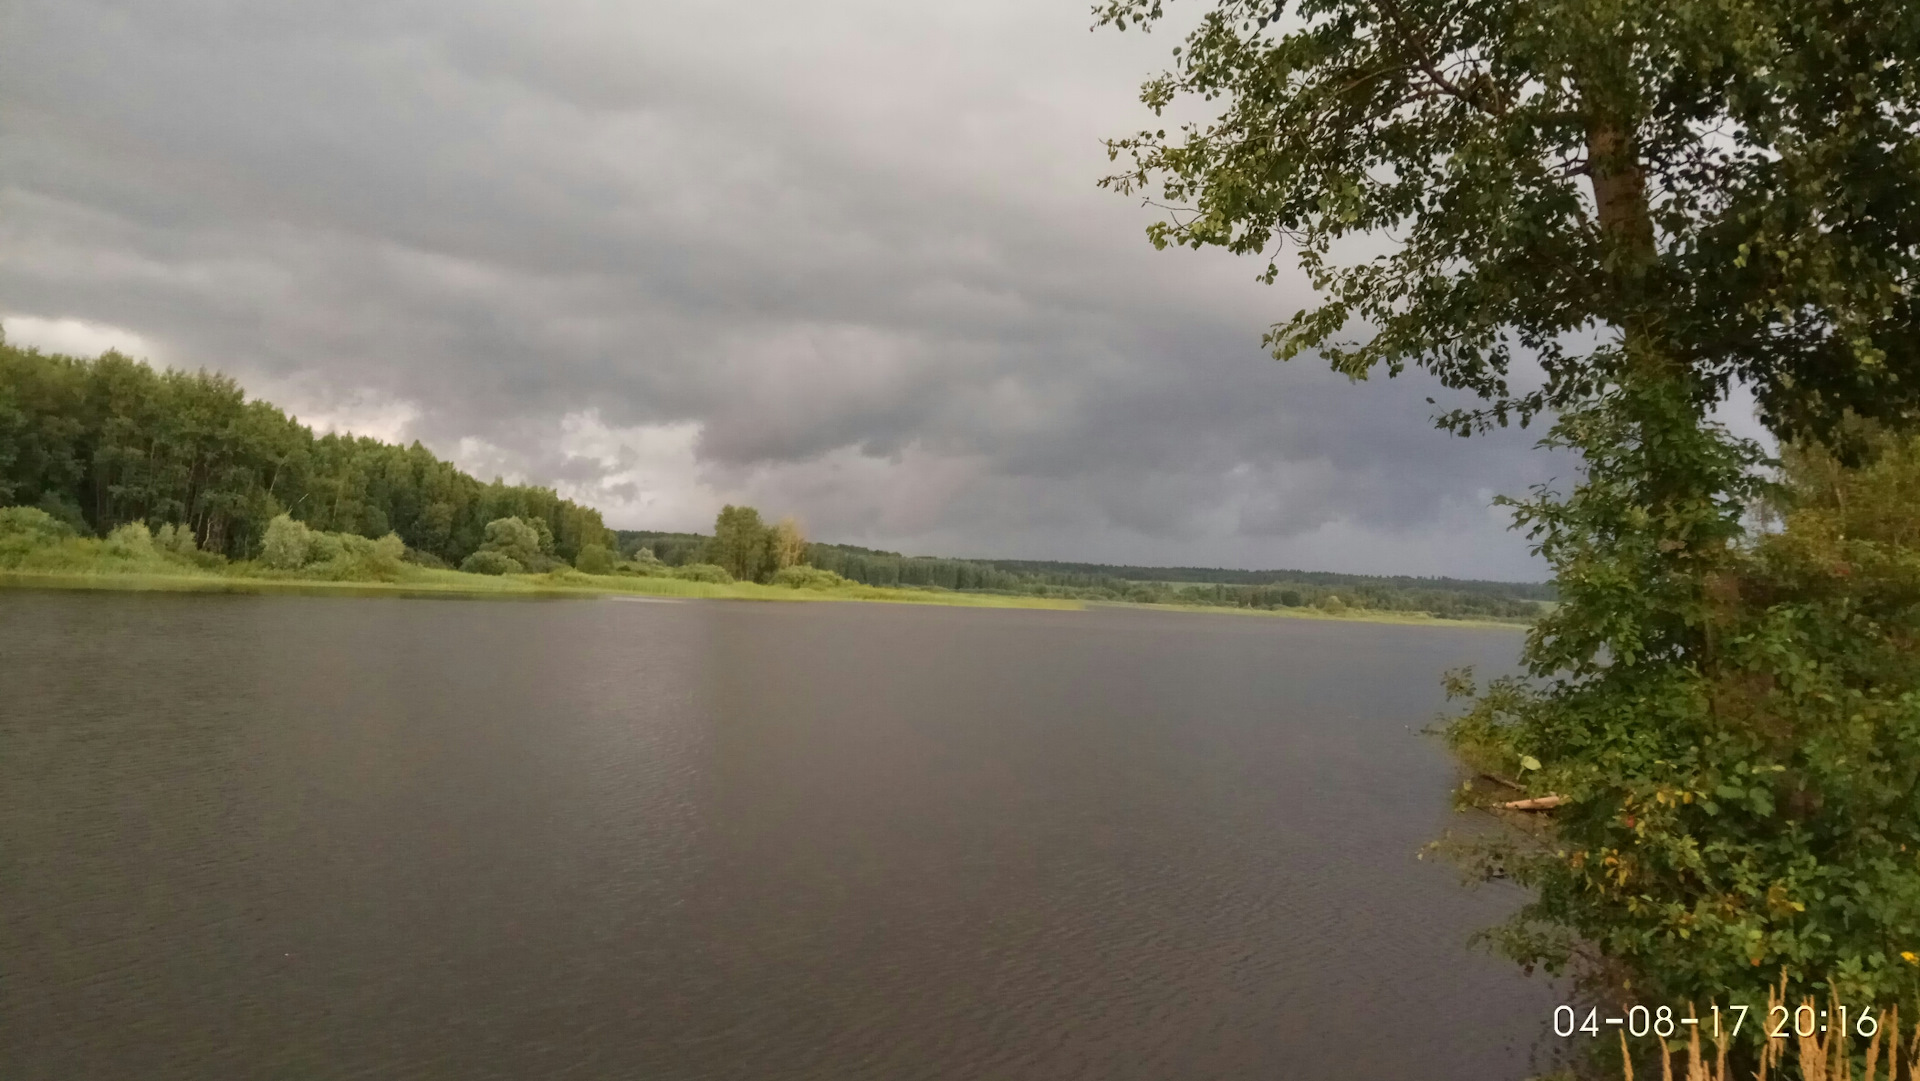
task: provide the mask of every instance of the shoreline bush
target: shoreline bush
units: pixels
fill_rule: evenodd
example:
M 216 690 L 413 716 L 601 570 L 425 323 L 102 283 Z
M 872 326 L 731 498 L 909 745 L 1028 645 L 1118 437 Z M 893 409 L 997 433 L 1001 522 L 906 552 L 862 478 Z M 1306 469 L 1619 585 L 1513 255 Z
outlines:
M 822 591 L 844 587 L 854 584 L 847 579 L 830 571 L 802 565 L 792 565 L 775 572 L 766 584 L 790 588 Z
M 374 541 L 354 534 L 333 534 L 312 529 L 282 513 L 269 523 L 263 539 L 260 565 L 270 572 L 323 580 L 346 581 L 395 580 L 401 572 L 406 549 L 398 535 L 390 533 Z
M 613 573 L 615 561 L 612 553 L 607 547 L 597 544 L 591 544 L 582 547 L 573 564 L 575 568 L 583 573 L 594 575 L 604 575 Z
M 11 565 L 32 552 L 74 537 L 74 531 L 67 525 L 46 512 L 35 507 L 13 506 L 0 508 L 0 566 Z
M 474 553 L 461 563 L 459 570 L 466 573 L 494 576 L 523 573 L 525 569 L 522 565 L 511 557 L 500 551 L 483 549 Z

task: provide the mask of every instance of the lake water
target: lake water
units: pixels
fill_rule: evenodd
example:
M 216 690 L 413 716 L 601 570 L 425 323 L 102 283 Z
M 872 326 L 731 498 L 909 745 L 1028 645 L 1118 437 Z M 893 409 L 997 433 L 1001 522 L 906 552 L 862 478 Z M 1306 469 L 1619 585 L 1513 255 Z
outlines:
M 1456 870 L 1415 856 L 1444 827 L 1454 772 L 1425 726 L 1441 706 L 1437 673 L 1453 664 L 1511 665 L 1517 633 L 1124 610 L 1061 612 L 833 604 L 532 602 L 52 593 L 0 591 L 0 1078 L 867 1079 L 1518 1079 L 1545 1048 L 1552 988 L 1466 946 L 1466 936 L 1511 908 L 1511 891 L 1462 888 Z

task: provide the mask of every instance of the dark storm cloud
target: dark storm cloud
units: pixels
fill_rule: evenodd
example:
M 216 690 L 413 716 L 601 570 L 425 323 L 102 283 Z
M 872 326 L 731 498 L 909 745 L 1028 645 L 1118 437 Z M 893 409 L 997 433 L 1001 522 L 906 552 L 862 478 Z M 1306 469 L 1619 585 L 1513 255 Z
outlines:
M 1299 286 L 1253 284 L 1253 266 L 1207 253 L 1154 254 L 1140 238 L 1146 212 L 1091 186 L 1106 164 L 1097 140 L 1140 122 L 1132 90 L 1172 40 L 1087 34 L 1084 2 L 599 5 L 595 3 L 115 4 L 18 0 L 0 32 L 0 310 L 17 328 L 59 318 L 139 336 L 167 363 L 218 366 L 313 419 L 416 437 L 474 469 L 524 475 L 600 503 L 617 525 L 690 527 L 727 498 L 803 515 L 817 535 L 928 552 L 1530 575 L 1522 548 L 1484 508 L 1489 492 L 1520 490 L 1543 468 L 1526 435 L 1460 442 L 1431 431 L 1422 384 L 1379 381 L 1355 388 L 1306 361 L 1280 367 L 1259 353 L 1261 328 L 1297 305 Z

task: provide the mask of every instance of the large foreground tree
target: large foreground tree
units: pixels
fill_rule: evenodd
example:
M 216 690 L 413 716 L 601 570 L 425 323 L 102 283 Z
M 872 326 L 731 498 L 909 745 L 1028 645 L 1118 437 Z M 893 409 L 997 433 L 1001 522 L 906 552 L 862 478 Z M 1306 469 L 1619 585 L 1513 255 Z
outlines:
M 1768 423 L 1781 433 L 1826 432 L 1844 410 L 1905 417 L 1920 399 L 1913 276 L 1920 231 L 1920 9 L 1901 0 L 1349 0 L 1219 0 L 1179 49 L 1176 68 L 1147 84 L 1143 99 L 1159 113 L 1187 96 L 1217 105 L 1214 119 L 1113 143 L 1132 167 L 1106 182 L 1123 191 L 1151 191 L 1174 212 L 1150 231 L 1153 241 L 1297 258 L 1326 301 L 1276 327 L 1270 341 L 1281 358 L 1314 349 L 1353 378 L 1415 364 L 1485 400 L 1482 408 L 1445 418 L 1459 430 L 1583 403 L 1637 379 L 1679 383 L 1695 405 L 1711 404 L 1739 380 L 1756 390 Z M 1098 11 L 1102 21 L 1126 28 L 1159 20 L 1163 0 L 1112 0 Z M 1375 259 L 1339 260 L 1339 241 L 1382 237 L 1392 247 Z M 1544 367 L 1544 386 L 1521 390 L 1508 382 L 1516 353 Z
M 1355 380 L 1416 366 L 1478 400 L 1437 419 L 1457 434 L 1539 418 L 1587 463 L 1579 483 L 1514 505 L 1555 574 L 1564 604 L 1528 640 L 1529 680 L 1495 683 L 1452 726 L 1455 746 L 1565 801 L 1546 831 L 1480 849 L 1478 857 L 1535 889 L 1535 899 L 1497 938 L 1521 961 L 1584 969 L 1640 996 L 1755 1001 L 1784 970 L 1794 992 L 1838 985 L 1883 1000 L 1920 991 L 1920 609 L 1917 540 L 1905 525 L 1849 535 L 1848 491 L 1904 491 L 1896 481 L 1813 483 L 1807 462 L 1910 478 L 1920 450 L 1903 436 L 1920 410 L 1920 138 L 1920 7 L 1909 0 L 1305 0 L 1195 0 L 1204 13 L 1142 98 L 1155 111 L 1204 118 L 1110 144 L 1122 170 L 1104 183 L 1165 208 L 1148 235 L 1156 245 L 1216 246 L 1267 259 L 1267 281 L 1297 261 L 1321 299 L 1273 328 L 1268 343 L 1282 360 L 1312 351 Z M 1744 385 L 1784 447 L 1806 446 L 1781 532 L 1757 538 L 1744 522 L 1773 475 L 1759 450 L 1713 423 L 1714 409 Z M 1161 21 L 1163 0 L 1110 0 L 1095 9 L 1100 22 L 1127 30 Z

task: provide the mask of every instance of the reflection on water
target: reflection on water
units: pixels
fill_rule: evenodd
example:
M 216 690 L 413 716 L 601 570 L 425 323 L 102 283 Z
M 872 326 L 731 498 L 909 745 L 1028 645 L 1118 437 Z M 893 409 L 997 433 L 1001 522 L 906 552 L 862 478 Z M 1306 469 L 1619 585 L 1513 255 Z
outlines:
M 1523 1077 L 1550 1007 L 1549 990 L 1463 945 L 1514 900 L 1413 856 L 1446 822 L 1447 762 L 1420 729 L 1438 706 L 1436 673 L 1454 663 L 1509 664 L 1517 634 L 1128 611 L 1076 613 L 853 605 L 530 603 L 6 592 L 0 605 L 0 1078 L 132 1078 L 1475 1078 Z

